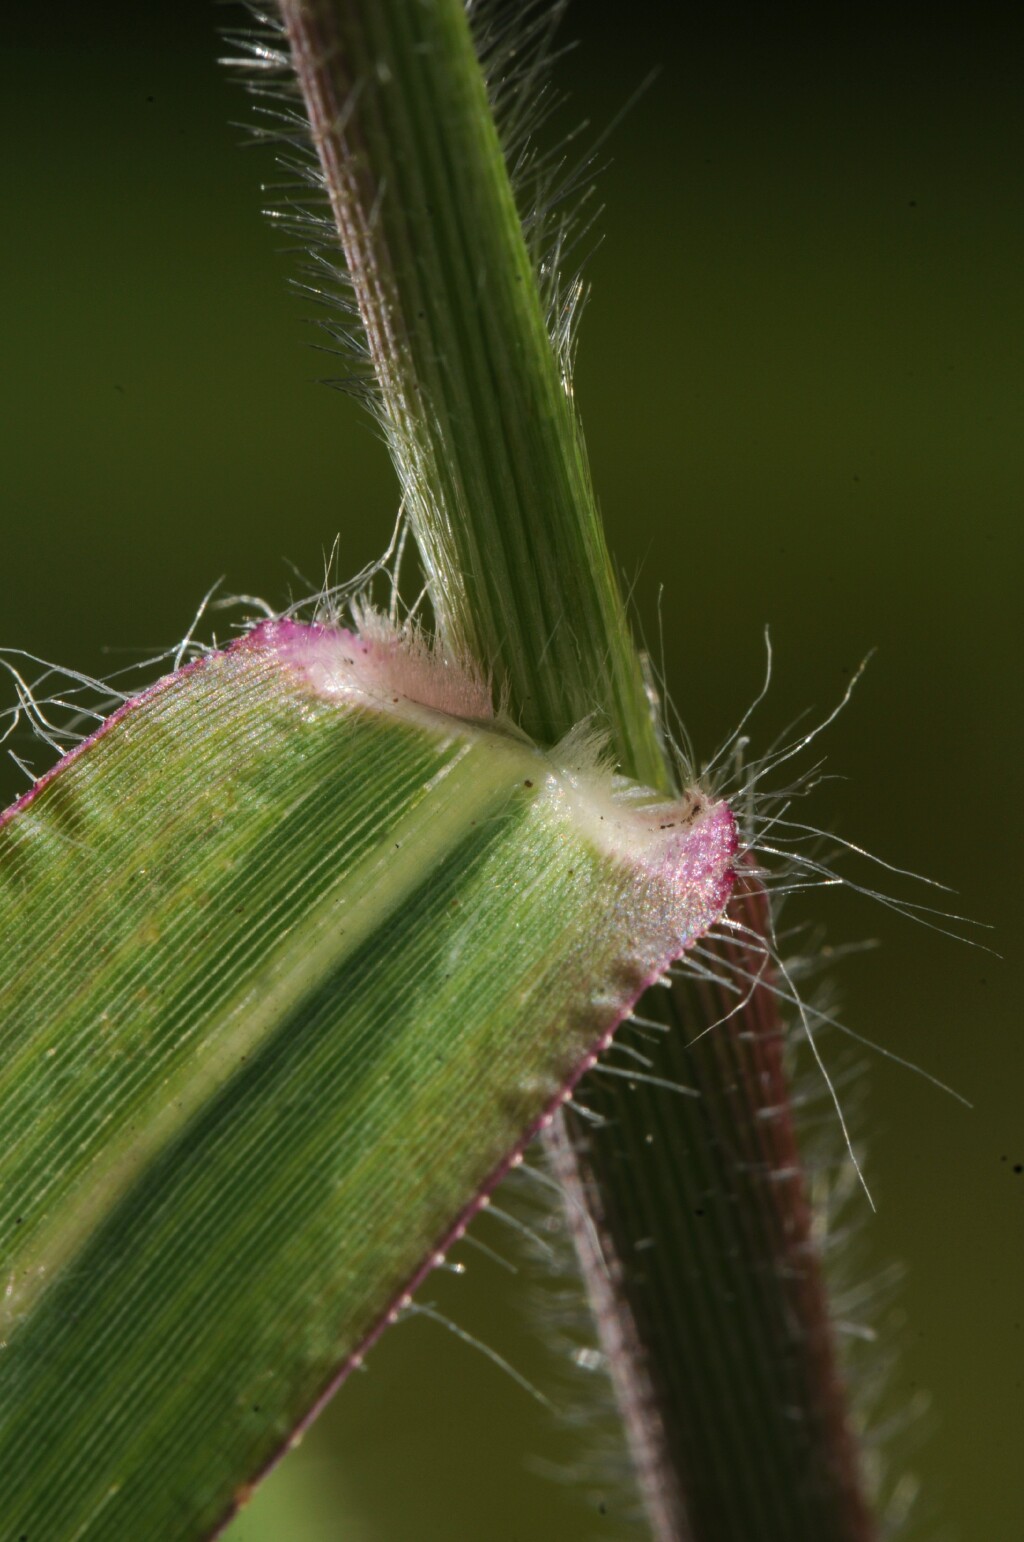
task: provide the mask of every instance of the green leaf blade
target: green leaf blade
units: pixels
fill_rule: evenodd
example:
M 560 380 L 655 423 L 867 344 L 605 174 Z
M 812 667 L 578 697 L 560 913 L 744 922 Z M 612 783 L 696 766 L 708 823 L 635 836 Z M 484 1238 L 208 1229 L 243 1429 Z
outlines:
M 407 640 L 274 623 L 162 683 L 126 709 L 0 825 L 0 1024 L 0 1255 L 6 1289 L 0 1367 L 0 1465 L 13 1535 L 202 1537 L 221 1521 L 315 1403 L 358 1358 L 647 985 L 718 914 L 731 884 L 732 821 L 722 805 L 614 793 L 582 739 L 548 755 L 478 716 L 486 693 Z

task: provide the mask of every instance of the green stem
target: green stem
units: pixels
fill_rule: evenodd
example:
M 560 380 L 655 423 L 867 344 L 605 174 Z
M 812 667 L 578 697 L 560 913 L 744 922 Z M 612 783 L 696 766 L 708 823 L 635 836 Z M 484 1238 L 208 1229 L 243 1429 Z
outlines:
M 538 742 L 551 744 L 591 713 L 609 730 L 622 770 L 663 789 L 671 785 L 596 510 L 569 383 L 550 340 L 462 0 L 279 0 L 291 50 L 379 384 L 382 413 L 438 624 L 445 641 L 491 670 L 510 711 Z M 763 988 L 722 1032 L 699 1036 L 721 1013 L 715 1000 L 676 994 L 675 1028 L 652 1053 L 654 1075 L 699 1088 L 695 1101 L 641 1083 L 601 1082 L 587 1092 L 608 1123 L 588 1133 L 570 1116 L 552 1144 L 564 1177 L 591 1195 L 613 1289 L 591 1290 L 611 1353 L 637 1360 L 617 1378 L 657 1537 L 705 1542 L 866 1542 L 873 1532 L 845 1415 L 819 1265 L 815 1255 L 782 1068 L 777 1001 Z
M 784 1066 L 784 1027 L 764 960 L 739 934 L 736 941 L 716 943 L 718 969 L 737 966 L 762 979 L 738 1014 L 734 998 L 712 981 L 674 981 L 672 992 L 650 992 L 639 1010 L 667 1024 L 659 1046 L 644 1044 L 654 1075 L 700 1094 L 690 1099 L 638 1080 L 634 1085 L 595 1077 L 587 1084 L 586 1105 L 606 1122 L 595 1129 L 568 1115 L 575 1185 L 593 1196 L 592 1215 L 605 1252 L 616 1260 L 611 1284 L 646 1353 L 648 1410 L 623 1403 L 628 1422 L 650 1430 L 665 1455 L 658 1482 L 660 1503 L 674 1503 L 672 1523 L 654 1531 L 660 1542 L 870 1542 L 877 1532 L 864 1495 L 858 1452 L 850 1431 Z M 763 936 L 767 927 L 765 891 L 747 882 L 729 906 L 734 919 Z
M 638 663 L 598 517 L 569 387 L 551 349 L 540 299 L 463 7 L 457 0 L 424 5 L 411 0 L 283 0 L 281 8 L 380 388 L 383 417 L 439 627 L 448 644 L 490 670 L 523 728 L 540 743 L 550 743 L 595 712 L 614 735 L 626 769 L 646 782 L 667 786 Z

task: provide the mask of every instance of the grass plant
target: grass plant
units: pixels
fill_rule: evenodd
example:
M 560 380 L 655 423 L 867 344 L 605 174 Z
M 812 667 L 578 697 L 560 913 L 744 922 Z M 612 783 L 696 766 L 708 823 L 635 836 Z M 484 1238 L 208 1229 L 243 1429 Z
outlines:
M 603 1306 L 604 1325 L 639 1369 L 640 1392 L 627 1407 L 654 1530 L 660 1535 L 749 1535 L 754 1516 L 764 1535 L 865 1535 L 864 1527 L 815 1267 L 805 1255 L 811 1219 L 797 1188 L 778 1200 L 771 1174 L 792 1166 L 788 1118 L 776 1119 L 782 1135 L 739 1155 L 736 1141 L 762 1126 L 752 1088 L 775 1110 L 785 1102 L 784 1070 L 778 1056 L 777 977 L 762 976 L 745 1006 L 756 1010 L 693 1052 L 685 1038 L 723 1014 L 712 984 L 691 972 L 674 986 L 676 1020 L 630 1084 L 595 1083 L 583 1101 L 607 1121 L 603 1131 L 581 1116 L 554 1131 L 564 1183 L 582 1196 L 602 1228 L 615 1289 Z M 662 754 L 647 679 L 632 643 L 596 517 L 582 442 L 566 392 L 575 291 L 570 270 L 559 288 L 535 284 L 543 247 L 530 245 L 539 228 L 526 209 L 526 242 L 519 248 L 493 136 L 484 132 L 483 177 L 493 172 L 498 192 L 494 250 L 507 238 L 513 250 L 509 298 L 490 309 L 480 288 L 468 323 L 458 304 L 468 292 L 464 230 L 488 231 L 475 203 L 469 225 L 456 208 L 425 286 L 431 313 L 424 321 L 419 357 L 398 340 L 379 349 L 372 372 L 383 385 L 383 417 L 398 464 L 406 520 L 422 551 L 436 661 L 494 689 L 489 704 L 474 698 L 474 719 L 495 708 L 547 754 L 586 718 L 592 738 L 561 764 L 573 774 L 593 765 L 593 739 L 602 738 L 619 766 L 665 794 L 678 789 L 684 756 Z M 403 113 L 417 119 L 414 154 L 385 116 L 376 124 L 378 160 L 354 158 L 369 179 L 368 237 L 395 211 L 373 180 L 384 165 L 387 186 L 407 178 L 397 209 L 399 226 L 416 211 L 441 221 L 422 166 L 435 120 L 454 135 L 453 122 L 432 107 L 429 88 L 448 106 L 460 95 L 415 66 L 427 57 L 441 70 L 464 68 L 470 127 L 486 128 L 480 85 L 468 79 L 473 61 L 453 8 L 406 16 L 398 6 L 391 33 L 388 8 L 299 8 L 291 18 L 294 38 L 304 27 L 352 29 L 343 57 L 369 63 L 383 88 L 405 67 L 411 89 L 402 92 Z M 721 1211 L 759 1217 L 753 1227 L 717 1228 L 711 1245 L 695 1223 L 694 1193 Z M 430 248 L 421 224 L 404 238 L 406 258 L 422 286 Z M 488 25 L 476 46 L 500 86 L 503 38 Z M 654 1228 L 657 1232 L 661 1282 L 630 1259 Z M 72 807 L 75 772 L 70 768 L 36 796 Z M 226 820 L 215 779 L 211 794 L 190 799 L 220 827 Z M 771 933 L 756 889 L 744 901 L 758 936 Z M 792 1407 L 796 1383 L 805 1401 L 796 1438 L 779 1414 Z M 796 1334 L 785 1264 L 800 1256 Z M 19 828 L 27 840 L 50 838 L 25 804 Z M 348 593 L 324 594 L 320 622 L 341 615 Z M 736 946 L 736 932 L 711 939 L 718 969 Z M 442 175 L 433 191 L 456 188 L 470 203 L 474 182 Z M 757 944 L 731 963 L 748 977 L 760 969 Z M 300 232 L 323 252 L 333 239 L 331 224 Z M 341 83 L 343 105 L 355 99 L 350 123 L 371 93 Z M 236 1457 L 235 1498 L 245 1497 L 250 1458 Z M 147 892 L 138 912 L 152 930 L 161 902 Z M 400 270 L 385 305 L 406 304 Z M 46 1360 L 61 1336 L 48 1328 L 40 1337 Z M 488 382 L 487 360 L 517 363 Z M 57 1108 L 36 1071 L 38 1089 L 28 1095 Z M 415 38 L 411 28 L 436 22 L 442 33 Z M 638 1009 L 650 1025 L 662 1019 L 657 1003 Z M 317 1350 L 324 1368 L 339 1346 L 336 1339 Z M 699 1086 L 692 1112 L 676 1088 Z M 252 1452 L 266 1439 L 265 1430 L 244 1435 Z M 312 60 L 334 58 L 334 49 L 313 46 Z M 504 258 L 491 255 L 484 268 L 500 275 Z M 505 108 L 526 98 L 517 79 Z M 701 1386 L 699 1422 L 692 1417 L 694 1386 Z M 729 1452 L 760 1453 L 757 1463 L 730 1457 Z M 750 1028 L 764 1007 L 760 1044 Z M 465 700 L 456 693 L 455 716 L 466 716 Z M 112 914 L 128 916 L 128 904 L 118 898 Z M 111 1510 L 89 1523 L 109 1526 Z M 419 703 L 417 686 L 402 694 Z M 394 993 L 409 995 L 408 979 Z

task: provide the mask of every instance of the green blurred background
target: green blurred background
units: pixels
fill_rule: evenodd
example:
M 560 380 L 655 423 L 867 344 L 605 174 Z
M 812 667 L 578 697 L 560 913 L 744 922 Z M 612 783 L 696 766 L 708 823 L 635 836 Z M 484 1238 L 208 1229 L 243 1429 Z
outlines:
M 655 64 L 661 72 L 600 153 L 603 242 L 588 267 L 595 293 L 583 328 L 576 388 L 610 536 L 643 629 L 657 653 L 659 591 L 666 676 L 697 745 L 706 752 L 735 724 L 761 679 L 765 621 L 777 648 L 773 689 L 753 728 L 762 746 L 802 708 L 831 706 L 868 648 L 880 650 L 852 704 L 828 736 L 829 768 L 844 775 L 819 793 L 813 817 L 890 859 L 953 884 L 955 909 L 994 924 L 999 960 L 829 890 L 813 902 L 835 941 L 877 936 L 884 946 L 844 965 L 837 981 L 847 1021 L 952 1084 L 976 1105 L 970 1114 L 916 1076 L 877 1059 L 870 1078 L 868 1176 L 880 1209 L 862 1220 L 869 1265 L 905 1262 L 892 1407 L 924 1388 L 932 1400 L 914 1462 L 927 1494 L 922 1536 L 1010 1542 L 1024 1534 L 1020 1465 L 1024 1302 L 1022 1059 L 1015 985 L 1020 752 L 1018 701 L 1021 432 L 1021 36 L 1011 8 L 977 7 L 951 20 L 891 9 L 716 6 L 710 15 L 638 0 L 627 7 L 577 3 L 565 33 L 581 40 L 560 77 L 596 135 Z M 225 9 L 194 5 L 44 9 L 9 20 L 4 97 L 3 529 L 0 640 L 97 673 L 177 639 L 212 579 L 280 603 L 322 577 L 324 552 L 340 533 L 340 571 L 351 574 L 383 549 L 395 510 L 391 468 L 355 405 L 312 382 L 333 365 L 303 348 L 307 308 L 286 289 L 293 265 L 259 215 L 267 154 L 237 147 L 251 110 L 215 64 Z M 530 1468 L 530 1454 L 571 1459 L 571 1441 L 494 1365 L 433 1323 L 419 1319 L 395 1329 L 230 1534 L 234 1542 L 544 1542 L 592 1535 L 587 1509 Z M 430 1284 L 425 1297 L 543 1384 L 550 1371 L 514 1279 L 469 1252 L 467 1274 Z M 4 794 L 20 790 L 19 773 L 3 765 Z

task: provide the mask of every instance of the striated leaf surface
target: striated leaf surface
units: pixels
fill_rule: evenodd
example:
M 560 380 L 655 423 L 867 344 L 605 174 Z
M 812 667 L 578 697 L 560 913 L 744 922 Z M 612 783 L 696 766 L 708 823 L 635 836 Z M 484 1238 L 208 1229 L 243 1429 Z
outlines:
M 727 808 L 694 791 L 673 804 L 609 776 L 584 732 L 546 753 L 491 717 L 488 690 L 445 658 L 371 615 L 360 633 L 269 621 L 234 646 L 169 676 L 127 706 L 0 819 L 0 1413 L 3 1538 L 203 1537 L 227 1518 L 251 1482 L 358 1360 L 599 1050 L 640 993 L 719 913 L 732 883 L 733 825 Z

